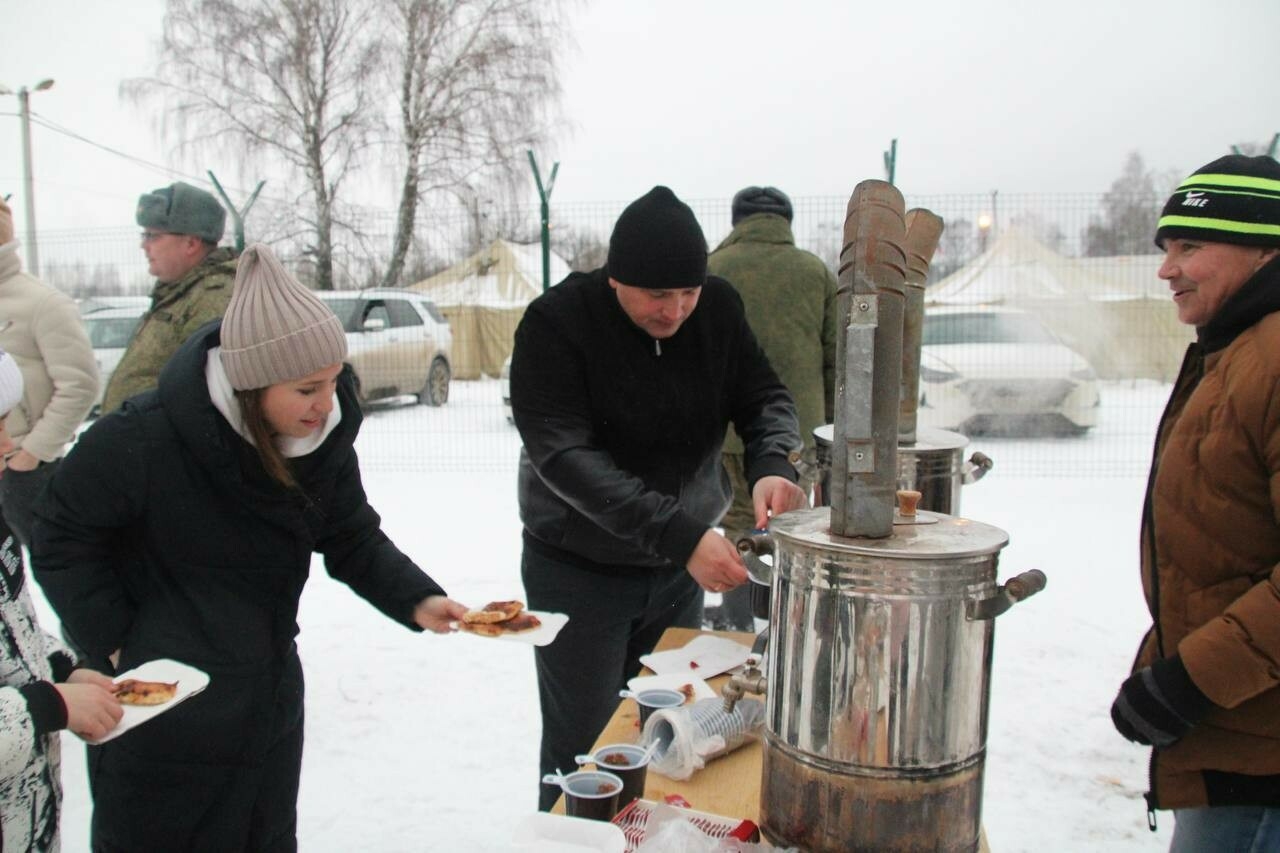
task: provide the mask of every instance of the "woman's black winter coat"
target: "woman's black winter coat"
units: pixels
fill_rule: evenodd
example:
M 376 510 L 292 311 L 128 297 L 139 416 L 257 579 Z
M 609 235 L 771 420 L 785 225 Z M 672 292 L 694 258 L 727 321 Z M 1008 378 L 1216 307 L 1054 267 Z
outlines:
M 173 658 L 210 674 L 208 689 L 90 753 L 90 782 L 95 795 L 94 843 L 123 844 L 151 837 L 169 849 L 243 849 L 249 818 L 228 792 L 250 790 L 267 778 L 279 785 L 280 768 L 263 768 L 264 756 L 291 731 L 300 740 L 303 693 L 295 643 L 299 601 L 314 551 L 323 555 L 328 572 L 393 619 L 413 629 L 412 610 L 424 597 L 444 592 L 386 537 L 364 493 L 353 444 L 362 420 L 349 372 L 344 371 L 337 386 L 342 420 L 316 451 L 290 461 L 301 490 L 291 493 L 268 478 L 254 450 L 212 405 L 205 378 L 206 352 L 219 342 L 220 322 L 198 331 L 166 365 L 156 390 L 139 396 L 88 429 L 65 459 L 38 506 L 33 545 L 34 572 L 72 640 L 97 661 L 120 649 L 119 672 L 156 658 Z

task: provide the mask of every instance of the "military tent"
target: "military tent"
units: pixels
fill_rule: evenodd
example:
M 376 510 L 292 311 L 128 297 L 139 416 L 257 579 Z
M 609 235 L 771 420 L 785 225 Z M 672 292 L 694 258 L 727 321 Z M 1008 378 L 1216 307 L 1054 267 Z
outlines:
M 1194 338 L 1194 331 L 1178 322 L 1166 283 L 1157 276 L 1161 255 L 1073 258 L 1060 255 L 1020 229 L 1011 229 L 1000 236 L 991 247 L 964 267 L 926 289 L 926 305 L 983 305 L 1013 307 L 1033 312 L 1066 344 L 1085 356 L 1103 379 L 1147 378 L 1170 382 L 1176 375 L 1187 345 Z
M 483 375 L 498 376 L 503 363 L 512 351 L 514 332 L 529 302 L 542 293 L 542 265 L 541 246 L 537 244 L 515 244 L 498 239 L 458 264 L 408 287 L 429 297 L 450 322 L 453 337 L 452 366 L 454 378 L 475 379 Z M 550 261 L 550 283 L 554 285 L 570 273 L 568 264 L 553 252 Z

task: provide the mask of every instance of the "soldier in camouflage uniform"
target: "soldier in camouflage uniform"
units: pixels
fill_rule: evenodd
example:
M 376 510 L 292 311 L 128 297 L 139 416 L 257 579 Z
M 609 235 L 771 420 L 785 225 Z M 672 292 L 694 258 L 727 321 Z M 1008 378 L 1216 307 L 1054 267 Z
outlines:
M 181 182 L 140 196 L 135 221 L 144 228 L 140 243 L 156 279 L 150 308 L 108 383 L 102 407 L 103 414 L 118 409 L 127 398 L 156 387 L 160 370 L 181 344 L 205 323 L 223 317 L 229 301 L 236 272 L 235 252 L 217 245 L 224 232 L 226 212 L 212 195 L 205 191 Z
M 807 492 L 812 487 L 816 470 L 814 428 L 833 421 L 836 341 L 836 280 L 820 258 L 796 247 L 791 227 L 793 211 L 789 197 L 774 187 L 747 187 L 734 196 L 731 213 L 733 230 L 708 258 L 708 271 L 727 279 L 741 294 L 749 323 L 773 367 L 794 398 L 805 452 L 798 467 L 800 486 Z M 730 426 L 724 443 L 723 460 L 734 489 L 734 503 L 720 523 L 731 542 L 754 527 L 752 500 L 745 479 L 742 441 Z M 748 631 L 754 630 L 750 606 L 751 584 L 727 591 L 718 613 L 708 613 L 716 627 Z

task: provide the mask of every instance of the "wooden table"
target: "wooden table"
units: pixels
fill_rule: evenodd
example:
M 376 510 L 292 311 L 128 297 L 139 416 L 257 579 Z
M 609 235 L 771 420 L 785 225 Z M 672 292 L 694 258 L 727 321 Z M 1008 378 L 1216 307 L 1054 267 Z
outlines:
M 644 799 L 660 802 L 669 794 L 679 794 L 696 810 L 733 818 L 743 818 L 758 822 L 762 751 L 758 740 L 753 740 L 734 751 L 713 760 L 686 781 L 676 781 L 651 771 L 647 773 Z M 593 746 L 591 752 L 604 745 L 612 743 L 633 743 L 639 741 L 638 709 L 634 700 L 621 700 L 619 706 Z M 706 632 L 685 628 L 670 628 L 665 632 L 653 651 L 659 651 L 680 648 L 702 633 L 712 633 L 717 636 L 726 637 L 750 647 L 755 638 L 754 634 L 722 631 Z M 720 675 L 706 682 L 718 693 L 729 675 Z M 553 808 L 553 812 L 563 814 L 563 795 Z M 653 674 L 646 668 L 641 674 Z
M 714 759 L 687 780 L 675 781 L 652 771 L 647 773 L 643 799 L 660 803 L 668 795 L 677 794 L 685 799 L 692 809 L 731 818 L 744 818 L 759 824 L 762 747 L 759 740 L 752 740 L 732 752 Z M 635 701 L 623 700 L 593 745 L 591 752 L 606 744 L 637 742 L 639 738 L 638 713 Z M 685 628 L 670 628 L 662 636 L 654 651 L 680 648 L 699 635 L 706 633 L 731 639 L 749 648 L 755 639 L 755 634 L 723 631 L 703 631 Z M 730 676 L 720 675 L 706 682 L 718 693 Z M 990 853 L 984 831 L 980 837 L 979 853 Z M 559 815 L 564 813 L 563 795 L 551 810 Z M 646 668 L 641 674 L 651 674 Z

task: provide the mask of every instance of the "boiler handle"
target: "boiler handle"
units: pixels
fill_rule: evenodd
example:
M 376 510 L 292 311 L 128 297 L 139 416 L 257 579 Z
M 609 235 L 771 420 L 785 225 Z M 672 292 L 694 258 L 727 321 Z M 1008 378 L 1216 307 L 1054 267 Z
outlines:
M 753 553 L 758 556 L 774 555 L 774 542 L 771 536 L 763 532 L 753 532 L 752 534 L 740 538 L 734 543 L 740 554 Z
M 1047 582 L 1047 578 L 1042 571 L 1033 569 L 1022 573 L 1006 581 L 1003 589 L 1015 602 L 1022 601 L 1043 590 Z
M 974 453 L 965 465 L 962 477 L 963 484 L 971 484 L 981 479 L 993 466 L 993 460 L 985 454 L 979 451 Z
M 1013 605 L 1030 597 L 1045 588 L 1047 581 L 1045 574 L 1039 570 L 1029 570 L 1010 579 L 1002 586 L 998 587 L 995 595 L 990 598 L 966 601 L 966 616 L 970 621 L 993 619 L 1010 609 Z

